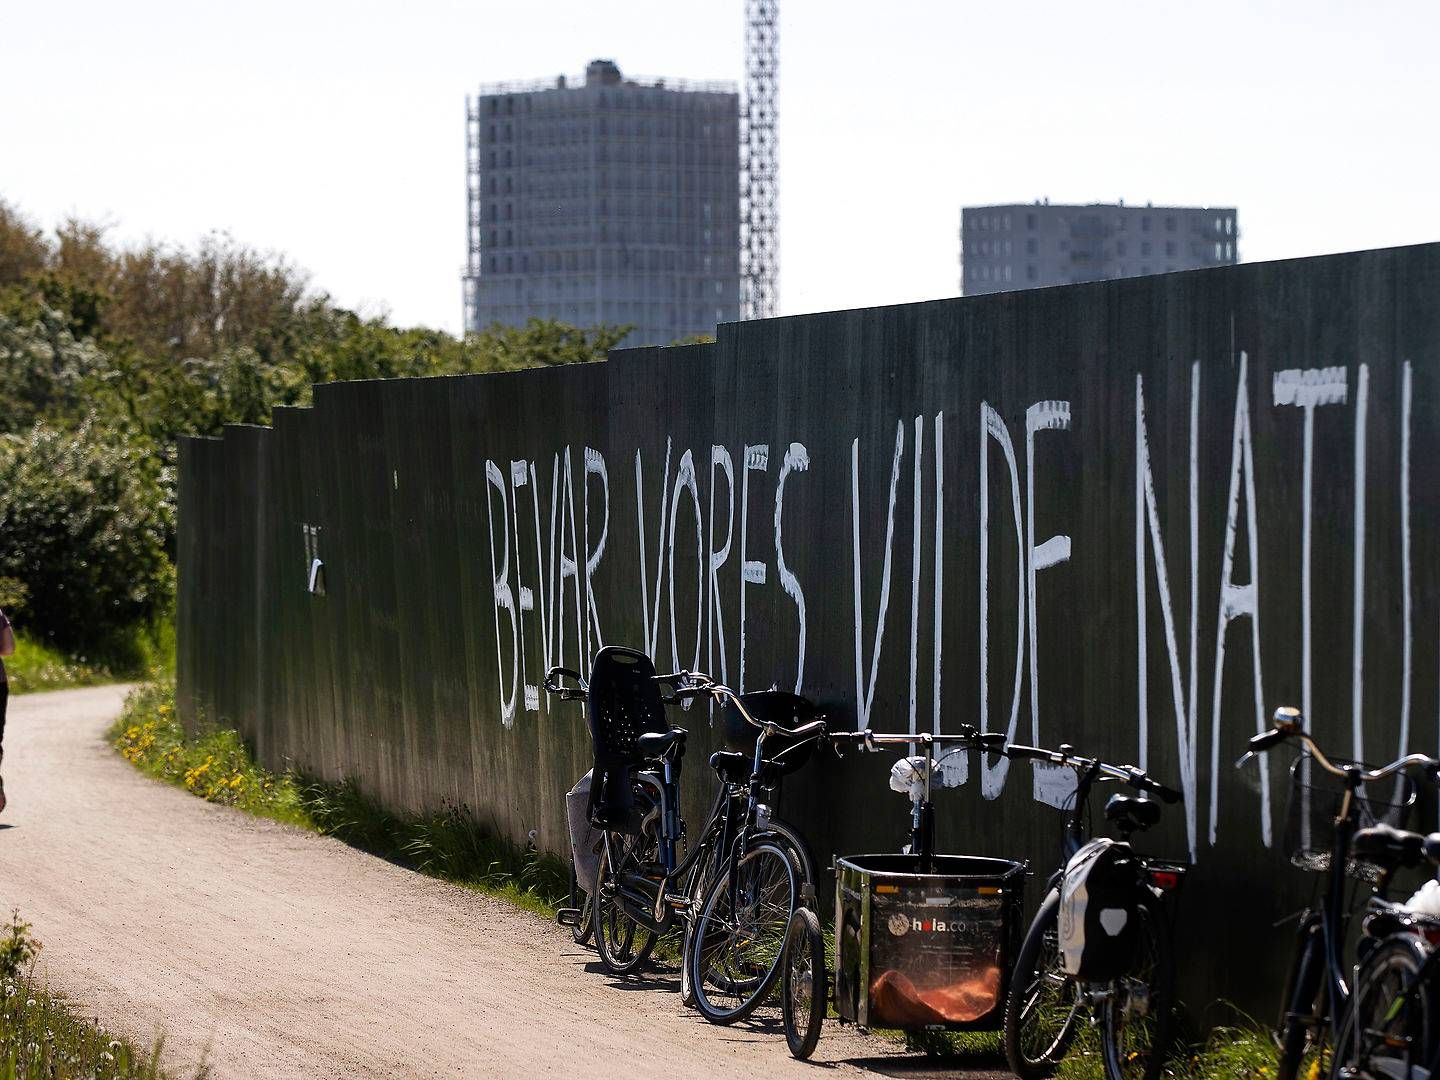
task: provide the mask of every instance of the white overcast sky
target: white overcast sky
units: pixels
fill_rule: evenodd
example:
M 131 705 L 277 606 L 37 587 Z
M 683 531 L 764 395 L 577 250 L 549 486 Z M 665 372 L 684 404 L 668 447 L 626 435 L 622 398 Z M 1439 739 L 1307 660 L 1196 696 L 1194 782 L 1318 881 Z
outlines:
M 959 208 L 965 204 L 1027 200 L 1160 202 L 1238 206 L 1245 261 L 1440 239 L 1440 60 L 1440 5 L 1433 1 L 1064 3 L 781 0 L 781 309 L 786 314 L 956 295 Z M 226 4 L 192 0 L 0 2 L 0 195 L 47 227 L 72 214 L 113 223 L 115 237 L 192 243 L 211 229 L 289 257 L 340 303 L 405 323 L 459 329 L 464 248 L 464 96 L 482 81 L 550 77 L 607 56 L 631 74 L 740 79 L 744 0 L 699 4 L 678 0 L 416 1 L 258 0 Z

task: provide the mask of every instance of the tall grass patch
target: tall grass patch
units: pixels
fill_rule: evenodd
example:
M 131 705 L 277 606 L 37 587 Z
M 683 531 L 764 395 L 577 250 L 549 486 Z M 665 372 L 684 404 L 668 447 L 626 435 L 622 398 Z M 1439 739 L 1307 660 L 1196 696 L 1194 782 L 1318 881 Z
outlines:
M 41 946 L 16 911 L 7 925 L 0 923 L 0 1077 L 4 1080 L 48 1080 L 85 1077 L 97 1080 L 168 1080 L 172 1075 L 159 1065 L 164 1040 L 158 1040 L 148 1053 L 137 1050 L 129 1041 L 115 1037 L 97 1023 L 83 1017 L 71 1002 L 37 982 L 33 968 Z M 209 1070 L 202 1064 L 193 1075 L 198 1079 L 208 1077 Z

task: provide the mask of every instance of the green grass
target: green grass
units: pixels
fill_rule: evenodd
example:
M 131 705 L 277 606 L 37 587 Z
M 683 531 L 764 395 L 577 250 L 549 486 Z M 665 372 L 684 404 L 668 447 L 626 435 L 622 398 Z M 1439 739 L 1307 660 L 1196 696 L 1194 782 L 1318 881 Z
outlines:
M 298 772 L 272 773 L 258 766 L 240 735 L 233 730 L 204 725 L 188 734 L 176 715 L 173 682 L 151 682 L 133 692 L 109 735 L 117 751 L 143 771 L 211 801 L 310 829 L 424 874 L 502 897 L 528 910 L 551 916 L 568 893 L 568 866 L 555 856 L 516 846 L 485 825 L 463 803 L 447 803 L 424 815 L 397 815 L 364 793 L 356 781 L 328 782 Z
M 41 946 L 31 935 L 29 926 L 15 912 L 9 925 L 0 924 L 0 1080 L 29 1080 L 88 1077 L 107 1080 L 167 1080 L 171 1075 L 159 1065 L 164 1040 L 158 1040 L 148 1053 L 138 1051 L 129 1041 L 115 1037 L 95 1022 L 83 1017 L 71 1002 L 40 984 L 34 977 L 34 962 Z M 207 1077 L 210 1071 L 202 1064 L 194 1075 L 198 1078 Z
M 155 679 L 173 675 L 175 659 L 175 633 L 172 620 L 165 620 L 152 627 L 138 627 L 85 655 L 69 655 L 38 639 L 16 632 L 16 653 L 3 661 L 12 693 L 17 694 L 89 686 L 140 678 Z
M 3 660 L 12 693 L 16 694 L 74 687 L 97 685 L 114 681 L 113 675 L 107 667 L 90 663 L 83 658 L 68 657 L 39 641 L 17 635 L 15 653 Z

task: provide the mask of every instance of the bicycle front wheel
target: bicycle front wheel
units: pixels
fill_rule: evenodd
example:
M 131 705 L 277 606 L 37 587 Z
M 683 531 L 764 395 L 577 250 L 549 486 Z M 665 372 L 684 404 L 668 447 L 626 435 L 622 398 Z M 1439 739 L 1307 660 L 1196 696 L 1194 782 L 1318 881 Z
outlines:
M 1172 948 L 1162 911 L 1155 905 L 1141 903 L 1136 911 L 1140 920 L 1134 965 L 1129 973 L 1113 981 L 1103 1011 L 1103 1053 L 1107 1080 L 1157 1080 L 1170 1044 L 1174 974 Z
M 691 983 L 697 1009 L 712 1023 L 731 1024 L 748 1016 L 768 997 L 779 975 L 787 929 L 797 905 L 800 877 L 793 854 L 781 844 L 765 841 L 755 845 L 712 880 L 692 931 L 692 944 L 687 960 L 691 967 Z
M 1297 954 L 1288 979 L 1283 1001 L 1285 1010 L 1281 1015 L 1276 1034 L 1280 1050 L 1277 1069 L 1277 1080 L 1289 1080 L 1323 1074 L 1328 1064 L 1327 1038 L 1329 1023 L 1324 931 L 1318 918 L 1306 922 L 1300 930 Z
M 1428 1066 L 1436 1030 L 1435 1003 L 1427 980 L 1421 978 L 1428 950 L 1419 936 L 1401 932 L 1381 940 L 1365 960 L 1333 1056 L 1331 1080 L 1351 1080 L 1429 1075 L 1413 1067 Z
M 1004 1033 L 1005 1049 L 1010 1068 L 1024 1080 L 1038 1080 L 1053 1073 L 1066 1052 L 1079 1027 L 1083 1005 L 1078 982 L 1062 970 L 1058 939 L 1059 890 L 1053 888 L 1042 902 L 1022 944 L 1012 977 L 1005 1015 Z
M 787 1044 L 793 1056 L 798 1059 L 808 1059 L 816 1047 L 825 1015 L 828 997 L 828 985 L 823 934 L 817 916 L 809 908 L 799 907 L 793 914 L 787 934 L 781 986 L 782 1015 Z

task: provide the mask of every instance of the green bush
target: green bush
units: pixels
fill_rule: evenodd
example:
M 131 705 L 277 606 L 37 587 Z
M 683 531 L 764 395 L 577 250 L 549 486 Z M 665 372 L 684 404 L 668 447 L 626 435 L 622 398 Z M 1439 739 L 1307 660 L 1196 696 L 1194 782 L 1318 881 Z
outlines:
M 64 651 L 102 653 L 116 660 L 142 665 L 144 657 L 123 655 L 134 650 L 135 626 L 157 623 L 169 609 L 174 595 L 174 571 L 165 547 L 174 532 L 171 471 L 122 434 L 103 427 L 90 418 L 73 430 L 62 430 L 40 420 L 23 436 L 0 436 L 0 577 L 16 579 L 27 589 L 27 629 Z

